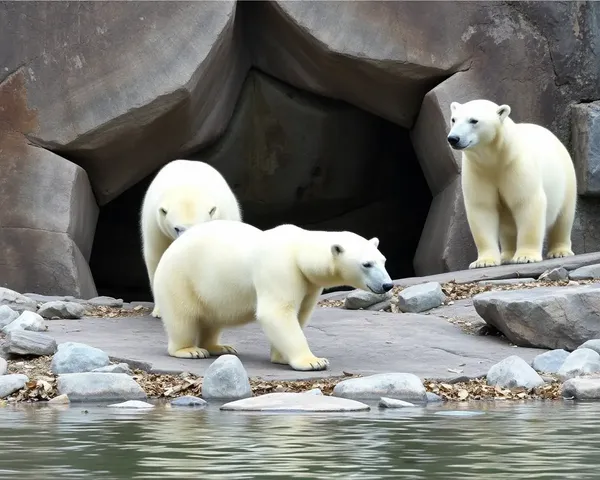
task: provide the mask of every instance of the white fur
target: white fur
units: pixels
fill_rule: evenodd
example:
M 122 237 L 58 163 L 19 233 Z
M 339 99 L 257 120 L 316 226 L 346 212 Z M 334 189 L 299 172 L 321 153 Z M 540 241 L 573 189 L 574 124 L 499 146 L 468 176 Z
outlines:
M 511 109 L 507 104 L 501 106 L 486 100 L 474 100 L 461 105 L 455 102 L 451 103 L 452 127 L 447 139 L 454 148 L 462 151 L 462 170 L 461 179 L 467 218 L 478 252 L 478 259 L 470 264 L 470 268 L 493 266 L 503 263 L 528 263 L 541 261 L 544 237 L 548 232 L 548 258 L 555 258 L 573 255 L 571 248 L 571 233 L 576 207 L 577 190 L 575 170 L 568 151 L 556 136 L 547 129 L 539 125 L 515 122 L 509 117 Z
M 307 323 L 323 288 L 346 285 L 379 293 L 391 289 L 391 280 L 385 268 L 385 258 L 378 249 L 378 238 L 369 240 L 349 232 L 308 231 L 292 225 L 283 225 L 263 232 L 245 223 L 219 220 L 192 227 L 166 250 L 156 271 L 154 283 L 155 296 L 161 307 L 162 318 L 168 338 L 168 351 L 171 356 L 183 358 L 199 358 L 235 352 L 233 347 L 219 344 L 221 329 L 258 321 L 271 344 L 271 360 L 275 363 L 285 363 L 297 370 L 319 370 L 327 368 L 328 359 L 313 356 L 302 329 Z
M 144 198 L 141 213 L 141 229 L 143 253 L 151 288 L 156 268 L 164 252 L 174 240 L 191 226 L 216 219 L 223 219 L 241 222 L 241 211 L 237 200 L 223 176 L 214 168 L 204 162 L 184 160 L 175 160 L 164 166 L 157 174 L 149 186 Z M 160 317 L 159 305 L 156 301 L 152 316 Z

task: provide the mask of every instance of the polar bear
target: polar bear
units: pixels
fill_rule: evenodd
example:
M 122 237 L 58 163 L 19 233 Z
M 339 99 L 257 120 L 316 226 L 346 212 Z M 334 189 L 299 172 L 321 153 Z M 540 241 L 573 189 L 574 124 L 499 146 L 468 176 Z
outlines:
M 242 217 L 241 210 L 236 198 L 223 176 L 213 167 L 203 162 L 178 159 L 166 164 L 157 174 L 149 186 L 144 198 L 140 217 L 143 255 L 152 290 L 154 274 L 160 259 L 166 249 L 176 238 L 193 225 L 217 219 L 224 219 L 241 222 Z M 160 317 L 159 305 L 156 301 L 152 316 Z
M 451 102 L 451 128 L 447 140 L 453 149 L 462 151 L 462 166 L 461 181 L 467 218 L 479 255 L 469 268 L 494 266 L 504 263 L 529 263 L 541 261 L 544 238 L 548 232 L 548 258 L 556 258 L 574 255 L 571 249 L 571 233 L 576 209 L 577 189 L 575 169 L 568 151 L 556 136 L 543 126 L 527 123 L 515 123 L 509 116 L 511 109 L 509 105 L 499 105 L 487 100 L 479 99 L 462 104 Z M 499 238 L 501 251 L 498 247 Z
M 271 362 L 290 365 L 294 370 L 324 370 L 330 361 L 313 355 L 302 330 L 307 324 L 323 288 L 347 285 L 381 294 L 394 287 L 385 267 L 386 259 L 378 249 L 379 240 L 375 237 L 369 240 L 350 232 L 311 231 L 287 224 L 263 231 L 245 223 L 222 220 L 215 220 L 191 228 L 166 250 L 157 268 L 154 281 L 154 294 L 161 308 L 162 319 L 167 336 L 169 355 L 181 358 L 206 358 L 210 356 L 237 352 L 233 347 L 219 343 L 222 329 L 258 321 L 271 345 Z

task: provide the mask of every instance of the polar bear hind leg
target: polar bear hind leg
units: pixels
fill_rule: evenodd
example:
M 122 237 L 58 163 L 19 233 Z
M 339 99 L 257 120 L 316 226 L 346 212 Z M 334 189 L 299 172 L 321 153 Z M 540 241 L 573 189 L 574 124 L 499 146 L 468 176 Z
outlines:
M 207 358 L 211 355 L 207 349 L 201 348 L 197 345 L 197 341 L 199 332 L 199 326 L 198 317 L 192 312 L 187 312 L 168 301 L 168 305 L 164 305 L 162 318 L 168 338 L 168 352 L 170 356 L 181 358 Z
M 205 325 L 201 324 L 197 340 L 197 345 L 201 348 L 207 351 L 212 355 L 217 356 L 227 354 L 237 354 L 236 349 L 232 346 L 220 344 L 221 329 L 213 326 Z
M 575 255 L 572 250 L 571 233 L 575 215 L 576 198 L 574 195 L 572 200 L 567 201 L 552 227 L 550 228 L 548 238 L 548 258 L 560 258 Z
M 543 243 L 546 227 L 546 207 L 547 201 L 543 192 L 539 192 L 526 201 L 515 206 L 512 209 L 517 228 L 517 248 L 511 263 L 521 264 L 526 263 L 534 263 L 542 261 L 542 253 Z
M 506 264 L 511 263 L 516 251 L 517 235 L 516 225 L 511 212 L 505 205 L 501 204 L 499 209 L 500 221 L 500 229 L 499 233 L 501 250 L 501 263 Z

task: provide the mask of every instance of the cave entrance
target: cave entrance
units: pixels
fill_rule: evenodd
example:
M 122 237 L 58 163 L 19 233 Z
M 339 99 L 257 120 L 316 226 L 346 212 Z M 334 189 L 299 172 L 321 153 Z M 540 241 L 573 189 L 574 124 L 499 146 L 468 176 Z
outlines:
M 222 173 L 241 203 L 244 221 L 264 230 L 282 223 L 292 223 L 309 229 L 348 230 L 369 238 L 376 235 L 380 240 L 380 249 L 386 255 L 388 270 L 393 279 L 414 276 L 413 260 L 431 203 L 432 197 L 411 143 L 409 131 L 347 103 L 322 97 L 296 89 L 253 69 L 248 75 L 226 132 L 214 145 L 183 157 L 208 162 Z M 141 250 L 139 215 L 144 194 L 156 172 L 153 173 L 101 208 L 90 261 L 90 265 L 99 295 L 107 295 L 130 301 L 152 300 Z

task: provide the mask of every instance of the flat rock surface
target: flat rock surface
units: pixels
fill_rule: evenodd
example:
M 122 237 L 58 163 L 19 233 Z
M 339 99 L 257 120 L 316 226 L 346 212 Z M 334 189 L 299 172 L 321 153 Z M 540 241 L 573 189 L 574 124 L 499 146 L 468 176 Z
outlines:
M 451 379 L 460 376 L 483 376 L 492 365 L 511 355 L 518 355 L 528 362 L 546 350 L 514 347 L 500 337 L 468 335 L 445 319 L 430 315 L 361 311 L 350 311 L 334 308 L 317 308 L 305 332 L 314 355 L 327 357 L 330 362 L 330 370 L 318 372 L 300 372 L 283 365 L 272 364 L 269 359 L 269 345 L 259 326 L 255 324 L 223 332 L 222 341 L 235 347 L 249 376 L 275 380 L 317 378 L 343 375 L 343 372 L 366 375 L 393 372 L 413 373 L 423 378 Z M 150 363 L 154 372 L 176 372 L 187 371 L 201 376 L 215 359 L 179 359 L 168 356 L 166 349 L 167 342 L 161 321 L 152 317 L 88 318 L 76 320 L 55 320 L 50 323 L 48 334 L 55 337 L 58 342 L 80 342 L 101 349 L 112 357 L 122 361 Z M 470 313 L 472 309 L 461 306 L 452 313 Z M 436 313 L 441 314 L 445 310 L 438 308 Z
M 333 412 L 354 411 L 369 410 L 369 406 L 361 402 L 353 400 L 327 396 L 312 395 L 304 393 L 298 393 L 286 392 L 284 393 L 272 393 L 227 403 L 221 407 L 221 410 L 252 411 L 278 411 Z

